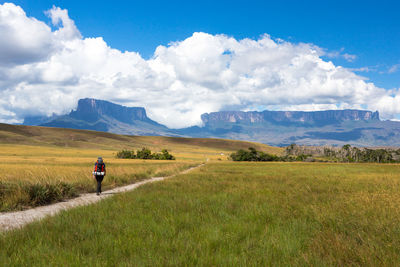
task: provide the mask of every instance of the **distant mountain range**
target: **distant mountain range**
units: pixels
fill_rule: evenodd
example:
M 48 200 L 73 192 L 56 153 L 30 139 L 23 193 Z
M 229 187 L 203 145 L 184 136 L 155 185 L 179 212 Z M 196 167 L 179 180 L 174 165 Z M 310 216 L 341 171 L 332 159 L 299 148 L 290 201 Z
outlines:
M 38 125 L 42 126 L 92 130 L 131 135 L 154 135 L 196 137 L 210 137 L 254 141 L 272 145 L 284 146 L 293 143 L 309 145 L 339 145 L 348 144 L 362 146 L 400 146 L 400 122 L 388 121 L 381 121 L 378 112 L 359 110 L 333 110 L 309 112 L 299 111 L 264 111 L 260 112 L 226 111 L 207 113 L 201 115 L 204 127 L 195 126 L 181 129 L 171 129 L 148 118 L 145 109 L 141 107 L 126 107 L 106 101 L 86 98 L 79 100 L 77 109 L 65 115 L 46 117 L 26 117 L 23 125 Z

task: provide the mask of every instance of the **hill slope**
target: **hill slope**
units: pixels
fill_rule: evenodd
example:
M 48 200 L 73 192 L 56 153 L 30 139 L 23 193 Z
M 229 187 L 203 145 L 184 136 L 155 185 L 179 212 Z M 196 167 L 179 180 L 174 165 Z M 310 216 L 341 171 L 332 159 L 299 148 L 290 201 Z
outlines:
M 161 147 L 169 149 L 185 148 L 189 149 L 204 148 L 209 148 L 218 151 L 234 151 L 238 149 L 251 147 L 270 153 L 279 154 L 284 150 L 281 148 L 268 146 L 264 144 L 242 141 L 206 138 L 188 138 L 155 136 L 135 136 L 121 135 L 103 132 L 84 130 L 55 128 L 51 127 L 27 126 L 18 125 L 0 124 L 0 144 L 20 144 L 46 146 L 104 149 L 116 150 L 121 149 L 136 149 L 146 147 L 157 149 Z

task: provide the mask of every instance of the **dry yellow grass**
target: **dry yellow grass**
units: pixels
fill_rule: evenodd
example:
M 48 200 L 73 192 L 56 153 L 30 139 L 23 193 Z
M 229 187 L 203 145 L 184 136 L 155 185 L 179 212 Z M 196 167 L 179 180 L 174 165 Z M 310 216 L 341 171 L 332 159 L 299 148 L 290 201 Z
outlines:
M 19 145 L 0 145 L 0 210 L 8 210 L 19 209 L 33 205 L 38 205 L 59 200 L 66 197 L 71 197 L 81 192 L 90 192 L 94 190 L 94 181 L 92 174 L 94 163 L 98 156 L 103 156 L 107 166 L 107 175 L 103 183 L 105 189 L 118 186 L 154 176 L 164 176 L 173 174 L 202 162 L 203 156 L 211 155 L 205 151 L 192 155 L 188 152 L 186 157 L 194 159 L 181 159 L 174 161 L 136 160 L 115 158 L 116 151 L 110 150 L 101 150 L 77 148 L 68 148 Z
M 0 181 L 7 182 L 23 181 L 30 182 L 41 181 L 46 182 L 55 180 L 68 182 L 75 181 L 90 180 L 94 162 L 95 162 L 98 156 L 102 156 L 107 164 L 108 176 L 116 176 L 149 173 L 157 175 L 163 172 L 168 174 L 168 169 L 172 170 L 176 166 L 194 164 L 202 159 L 195 160 L 159 161 L 129 160 L 115 158 L 115 151 L 107 150 L 95 150 L 83 149 L 47 147 L 16 145 L 9 146 L 1 145 L 0 160 L 0 166 L 1 170 L 0 177 Z
M 29 126 L 9 125 L 0 123 L 0 144 L 16 144 L 48 146 L 52 147 L 96 149 L 116 150 L 125 149 L 137 149 L 145 146 L 153 150 L 164 148 L 177 152 L 181 150 L 190 153 L 195 152 L 200 153 L 204 151 L 214 151 L 212 152 L 227 151 L 232 152 L 241 149 L 246 149 L 251 146 L 261 151 L 274 154 L 279 154 L 283 152 L 284 148 L 273 147 L 263 144 L 251 142 L 208 138 L 186 138 L 153 136 L 134 136 L 118 135 L 109 133 L 83 130 L 52 128 Z
M 213 139 L 148 136 L 126 136 L 92 131 L 0 124 L 0 210 L 18 209 L 27 206 L 44 204 L 50 201 L 56 201 L 66 197 L 71 197 L 80 192 L 94 191 L 94 180 L 91 174 L 94 163 L 98 156 L 102 156 L 107 164 L 107 175 L 103 183 L 105 188 L 109 188 L 133 182 L 153 176 L 161 176 L 170 175 L 205 161 L 223 161 L 228 159 L 229 154 L 238 149 L 251 146 L 269 153 L 280 154 L 283 149 L 255 143 L 229 140 Z M 119 159 L 115 158 L 117 152 L 123 149 L 136 150 L 146 147 L 157 153 L 165 148 L 176 157 L 176 161 L 166 161 Z

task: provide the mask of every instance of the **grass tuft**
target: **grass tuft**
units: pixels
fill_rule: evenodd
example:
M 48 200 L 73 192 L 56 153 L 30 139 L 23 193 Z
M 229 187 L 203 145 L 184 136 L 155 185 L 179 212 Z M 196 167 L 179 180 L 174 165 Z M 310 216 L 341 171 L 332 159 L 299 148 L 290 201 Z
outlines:
M 35 206 L 44 205 L 56 202 L 68 198 L 75 197 L 78 195 L 74 187 L 70 184 L 63 182 L 59 182 L 55 184 L 46 183 L 46 184 L 35 183 L 37 184 L 25 185 L 24 189 L 29 196 L 29 203 L 25 203 L 28 204 Z

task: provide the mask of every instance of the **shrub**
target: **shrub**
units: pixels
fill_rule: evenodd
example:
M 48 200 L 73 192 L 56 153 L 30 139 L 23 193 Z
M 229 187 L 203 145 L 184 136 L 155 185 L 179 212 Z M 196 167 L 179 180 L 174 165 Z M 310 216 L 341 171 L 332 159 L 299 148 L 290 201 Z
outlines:
M 233 161 L 283 161 L 280 157 L 259 151 L 258 152 L 255 148 L 249 147 L 248 151 L 241 149 L 236 152 L 231 154 L 230 157 Z
M 134 150 L 130 151 L 131 150 L 124 150 L 117 152 L 116 158 L 134 159 L 145 159 L 166 160 L 175 160 L 175 157 L 169 153 L 167 149 L 163 149 L 160 153 L 152 153 L 150 149 L 146 148 L 142 148 L 141 150 L 137 150 L 136 155 Z
M 117 156 L 117 158 L 132 159 L 136 158 L 135 152 L 133 151 L 127 150 L 124 150 L 117 152 L 116 158 Z
M 163 149 L 162 152 L 163 159 L 168 160 L 175 160 L 175 157 L 169 153 L 167 149 Z
M 142 148 L 142 150 L 138 150 L 137 152 L 137 156 L 135 156 L 139 159 L 152 159 L 152 157 L 151 150 L 146 148 Z
M 297 161 L 303 161 L 310 157 L 315 156 L 328 158 L 330 161 L 339 162 L 366 162 L 387 163 L 391 163 L 400 162 L 400 157 L 397 155 L 400 153 L 400 149 L 396 150 L 391 148 L 377 148 L 353 147 L 349 144 L 344 145 L 340 148 L 330 146 L 324 147 L 300 146 L 293 144 L 286 148 L 286 154 L 289 156 L 296 156 Z

